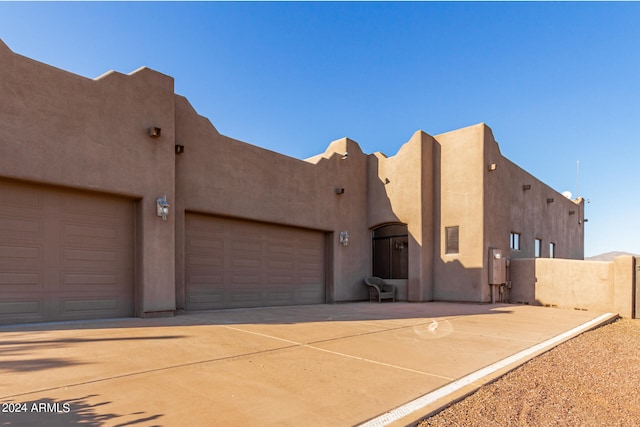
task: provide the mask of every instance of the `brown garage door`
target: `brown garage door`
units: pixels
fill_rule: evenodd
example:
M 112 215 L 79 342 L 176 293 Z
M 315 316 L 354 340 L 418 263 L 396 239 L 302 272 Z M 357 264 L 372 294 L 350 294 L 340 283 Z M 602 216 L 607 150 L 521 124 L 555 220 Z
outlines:
M 186 214 L 186 310 L 192 310 L 325 303 L 324 233 L 318 231 L 269 224 L 194 214 Z
M 133 252 L 134 210 L 133 201 L 113 197 L 5 181 L 0 181 L 0 323 L 31 322 L 133 316 Z

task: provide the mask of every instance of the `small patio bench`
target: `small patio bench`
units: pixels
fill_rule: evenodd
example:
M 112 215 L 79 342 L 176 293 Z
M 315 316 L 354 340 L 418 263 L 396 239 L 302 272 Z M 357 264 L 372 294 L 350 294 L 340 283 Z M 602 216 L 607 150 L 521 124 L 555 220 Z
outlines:
M 376 277 L 368 277 L 364 279 L 365 284 L 369 287 L 370 302 L 376 299 L 378 302 L 382 302 L 382 299 L 392 299 L 395 303 L 396 285 L 386 283 L 383 279 Z

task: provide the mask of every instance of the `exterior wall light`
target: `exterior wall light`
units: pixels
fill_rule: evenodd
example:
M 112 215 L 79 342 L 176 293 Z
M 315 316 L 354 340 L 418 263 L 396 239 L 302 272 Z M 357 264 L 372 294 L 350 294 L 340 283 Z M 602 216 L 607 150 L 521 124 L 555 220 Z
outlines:
M 573 215 L 577 212 L 575 210 L 571 210 L 570 212 L 569 210 L 569 215 Z
M 497 168 L 497 164 L 495 163 L 491 163 L 490 165 L 489 163 L 488 170 L 491 171 L 495 171 Z
M 161 128 L 157 127 L 153 127 L 149 128 L 149 136 L 152 138 L 157 138 L 161 136 Z
M 345 152 L 342 158 L 342 160 L 344 160 L 348 159 L 348 152 Z
M 523 191 L 529 190 L 531 189 L 531 185 L 530 184 L 526 184 L 522 186 Z
M 335 193 L 339 195 L 344 194 L 345 190 L 346 189 L 339 187 L 341 188 L 335 188 Z
M 554 198 L 547 198 L 546 201 L 548 203 L 552 203 L 554 202 Z
M 344 246 L 347 246 L 349 241 L 349 236 L 348 231 L 341 231 L 339 234 L 339 243 Z
M 175 153 L 178 154 L 183 154 L 184 152 L 184 146 L 182 145 L 175 145 Z
M 157 211 L 157 215 L 162 218 L 163 221 L 167 219 L 169 212 L 170 205 L 167 200 L 166 195 L 162 196 L 164 197 L 159 197 L 156 199 Z

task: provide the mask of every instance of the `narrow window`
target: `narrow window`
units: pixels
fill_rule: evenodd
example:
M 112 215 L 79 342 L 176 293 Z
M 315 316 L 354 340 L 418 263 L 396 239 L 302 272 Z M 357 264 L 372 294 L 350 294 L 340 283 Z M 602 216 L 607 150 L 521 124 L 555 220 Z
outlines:
M 445 238 L 446 242 L 445 253 L 448 254 L 455 254 L 459 253 L 459 226 L 454 226 L 450 227 L 445 227 Z
M 537 258 L 541 257 L 541 253 L 542 241 L 543 240 L 535 238 L 535 243 L 534 254 L 536 258 Z
M 511 232 L 510 237 L 510 248 L 513 250 L 520 250 L 520 235 L 519 233 Z
M 555 243 L 551 242 L 549 245 L 549 257 L 551 258 L 555 258 Z

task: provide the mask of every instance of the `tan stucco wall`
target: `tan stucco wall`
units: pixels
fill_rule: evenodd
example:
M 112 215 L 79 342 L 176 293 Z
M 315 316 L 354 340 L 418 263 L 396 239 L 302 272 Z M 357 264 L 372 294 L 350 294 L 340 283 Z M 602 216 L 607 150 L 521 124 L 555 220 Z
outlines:
M 614 302 L 612 311 L 618 313 L 622 316 L 627 317 L 634 317 L 634 306 L 635 302 L 633 297 L 635 284 L 635 276 L 634 272 L 635 266 L 634 258 L 630 256 L 619 256 L 614 259 L 613 266 L 614 277 L 613 278 L 613 300 Z M 636 310 L 640 308 L 636 306 Z M 637 319 L 637 312 L 635 314 Z
M 512 287 L 509 293 L 509 302 L 520 303 L 551 306 L 560 308 L 608 312 L 614 312 L 624 317 L 632 317 L 633 273 L 633 257 L 616 257 L 614 262 L 591 261 L 560 259 L 515 259 L 510 261 L 510 275 Z
M 370 229 L 389 223 L 402 223 L 407 225 L 409 236 L 409 278 L 405 281 L 397 281 L 399 289 L 398 300 L 427 301 L 433 299 L 433 155 L 434 141 L 432 137 L 421 131 L 416 131 L 394 156 L 388 157 L 380 152 L 369 156 L 368 173 L 368 195 L 367 199 L 368 225 Z
M 435 136 L 434 161 L 434 228 L 434 299 L 439 300 L 466 301 L 482 301 L 483 235 L 483 135 L 484 125 L 481 124 Z M 445 254 L 445 228 L 450 226 L 459 226 L 459 254 Z
M 176 97 L 176 140 L 186 148 L 184 154 L 178 156 L 176 167 L 176 182 L 178 218 L 176 248 L 179 260 L 176 272 L 176 284 L 180 306 L 184 298 L 184 211 L 192 211 L 308 228 L 326 232 L 331 256 L 328 273 L 329 301 L 361 300 L 367 298 L 368 292 L 361 279 L 369 272 L 371 239 L 366 221 L 367 158 L 355 142 L 345 138 L 332 143 L 324 154 L 308 161 L 298 160 L 221 135 L 208 120 L 198 115 L 185 98 Z M 338 245 L 338 235 L 346 229 L 350 236 L 348 246 Z M 336 194 L 335 188 L 344 188 L 344 194 Z M 344 152 L 348 152 L 348 159 L 343 159 Z
M 556 257 L 583 259 L 582 200 L 570 201 L 507 159 L 502 155 L 489 127 L 483 123 L 432 137 L 424 132 L 418 132 L 391 158 L 380 153 L 370 156 L 368 202 L 369 227 L 374 227 L 383 223 L 402 222 L 408 225 L 414 247 L 410 255 L 411 270 L 407 292 L 409 300 L 446 300 L 487 302 L 491 300 L 491 291 L 488 282 L 488 257 L 490 248 L 501 249 L 507 258 L 534 257 L 534 238 L 542 238 L 542 257 L 549 257 L 549 242 L 556 243 Z M 459 226 L 460 250 L 458 254 L 445 254 L 445 227 Z M 509 238 L 511 231 L 521 233 L 521 251 L 509 250 Z M 419 260 L 412 257 L 416 250 L 423 251 Z M 522 190 L 524 184 L 531 185 L 531 190 Z M 496 166 L 495 171 L 488 168 L 493 162 Z M 547 198 L 554 198 L 553 203 L 547 203 Z
M 583 259 L 584 249 L 583 238 L 584 234 L 583 213 L 583 199 L 569 200 L 557 191 L 542 182 L 503 156 L 490 128 L 484 126 L 484 162 L 483 166 L 484 186 L 484 262 L 488 263 L 488 255 L 491 248 L 501 249 L 503 255 L 510 259 L 525 258 L 534 258 L 535 238 L 542 239 L 541 258 L 550 258 L 549 246 L 551 242 L 555 243 L 555 258 Z M 520 250 L 510 250 L 510 232 L 520 233 Z M 490 295 L 487 274 L 483 278 L 483 300 L 488 302 Z M 495 170 L 490 170 L 490 164 L 495 164 Z M 531 187 L 526 190 L 522 189 L 525 185 Z M 549 204 L 546 199 L 554 199 Z
M 584 255 L 583 239 L 584 235 L 583 212 L 584 205 L 582 199 L 570 200 L 501 155 L 499 147 L 494 138 L 490 128 L 486 127 L 484 172 L 485 180 L 485 228 L 486 238 L 485 252 L 490 247 L 500 248 L 510 258 L 534 258 L 534 242 L 536 238 L 542 239 L 542 257 L 549 257 L 549 242 L 556 243 L 555 258 L 583 259 Z M 511 231 L 521 233 L 521 250 L 509 250 L 509 239 Z M 496 163 L 496 170 L 488 171 L 491 163 Z M 524 185 L 529 185 L 531 189 L 523 190 Z M 549 204 L 546 199 L 554 199 Z
M 327 261 L 327 302 L 365 300 L 369 294 L 361 279 L 372 272 L 372 228 L 389 223 L 407 223 L 409 234 L 409 279 L 399 282 L 399 298 L 412 301 L 443 300 L 486 302 L 490 300 L 487 269 L 488 248 L 501 248 L 509 258 L 533 256 L 533 237 L 543 237 L 543 256 L 547 255 L 549 239 L 556 239 L 557 257 L 582 258 L 582 209 L 503 157 L 488 126 L 480 124 L 435 136 L 416 131 L 395 155 L 364 154 L 356 142 L 346 138 L 332 142 L 325 152 L 307 160 L 294 159 L 220 134 L 209 120 L 199 115 L 185 98 L 174 93 L 173 78 L 144 67 L 128 75 L 112 72 L 95 79 L 84 78 L 17 55 L 0 43 L 0 177 L 119 195 L 136 201 L 136 295 L 139 315 L 184 307 L 185 213 L 189 211 L 308 228 L 325 233 Z M 444 233 L 447 226 L 460 227 L 460 254 L 445 254 Z M 155 198 L 166 194 L 172 206 L 167 222 L 155 216 Z M 522 232 L 522 251 L 509 251 L 509 231 Z M 162 127 L 162 137 L 155 139 L 148 137 L 148 127 Z M 349 231 L 349 246 L 338 245 L 339 231 Z M 175 155 L 176 143 L 185 147 L 185 154 Z M 488 163 L 497 163 L 496 171 L 487 171 Z M 522 192 L 522 184 L 531 184 L 531 190 Z M 554 203 L 546 204 L 546 197 L 554 197 Z M 336 188 L 344 188 L 344 194 L 336 194 Z M 577 214 L 567 215 L 572 208 Z
M 174 121 L 173 78 L 143 67 L 129 75 L 112 72 L 94 80 L 81 77 L 15 54 L 0 42 L 0 97 L 3 107 L 0 111 L 0 176 L 16 179 L 121 195 L 138 200 L 136 225 L 138 238 L 136 242 L 138 282 L 136 286 L 138 314 L 174 309 L 174 270 L 173 223 L 175 215 L 163 222 L 155 214 L 155 199 L 165 194 L 172 200 L 174 195 Z M 162 127 L 161 138 L 152 139 L 147 135 L 150 126 Z

